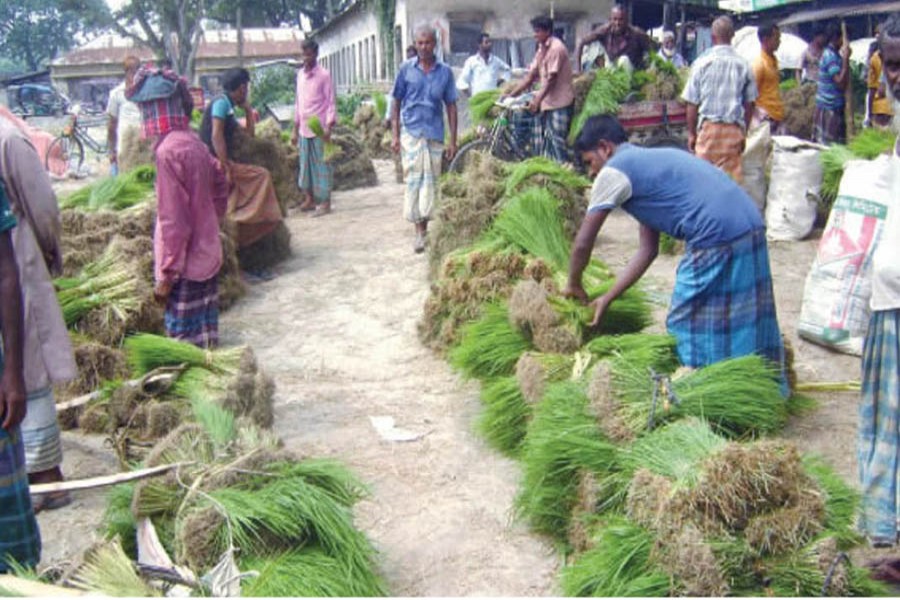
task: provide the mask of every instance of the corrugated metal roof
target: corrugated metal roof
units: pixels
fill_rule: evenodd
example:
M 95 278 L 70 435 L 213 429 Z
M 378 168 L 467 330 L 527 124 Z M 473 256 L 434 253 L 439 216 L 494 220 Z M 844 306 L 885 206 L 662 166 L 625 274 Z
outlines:
M 844 17 L 895 12 L 900 10 L 900 1 L 885 1 L 881 2 L 869 2 L 861 4 L 851 4 L 811 10 L 799 11 L 779 22 L 779 25 L 788 25 L 821 20 L 826 20 L 838 17 Z

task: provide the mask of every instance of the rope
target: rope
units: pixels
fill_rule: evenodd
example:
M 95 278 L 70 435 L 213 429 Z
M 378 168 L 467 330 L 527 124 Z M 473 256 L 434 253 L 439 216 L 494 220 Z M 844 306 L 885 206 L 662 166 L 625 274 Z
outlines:
M 844 552 L 839 552 L 830 565 L 823 584 L 820 595 L 824 597 L 828 595 L 828 591 L 831 585 L 837 567 L 841 561 L 845 561 L 848 565 L 852 566 L 849 555 Z

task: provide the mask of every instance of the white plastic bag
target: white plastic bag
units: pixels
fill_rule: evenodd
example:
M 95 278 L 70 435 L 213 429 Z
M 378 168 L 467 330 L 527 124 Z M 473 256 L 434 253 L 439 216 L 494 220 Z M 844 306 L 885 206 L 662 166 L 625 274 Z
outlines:
M 871 260 L 881 236 L 890 202 L 891 170 L 889 156 L 881 156 L 874 160 L 855 160 L 847 162 L 840 184 L 838 196 L 832 209 L 813 264 L 806 281 L 797 332 L 802 338 L 850 354 L 860 355 L 870 315 L 869 303 L 871 295 Z
M 792 136 L 773 136 L 773 158 L 765 209 L 767 236 L 770 240 L 788 241 L 804 239 L 812 230 L 816 217 L 819 194 L 822 182 L 823 172 L 819 156 L 824 147 Z
M 748 132 L 745 149 L 742 156 L 743 188 L 751 197 L 761 213 L 765 211 L 767 190 L 766 166 L 771 150 L 772 137 L 770 131 L 769 123 L 763 123 Z

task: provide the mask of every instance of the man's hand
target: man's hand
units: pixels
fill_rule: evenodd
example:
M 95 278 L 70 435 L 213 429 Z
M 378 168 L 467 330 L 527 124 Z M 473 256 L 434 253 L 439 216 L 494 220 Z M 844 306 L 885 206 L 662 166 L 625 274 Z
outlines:
M 590 327 L 596 327 L 601 321 L 610 302 L 606 295 L 601 295 L 590 304 L 594 310 L 594 317 L 590 324 Z
M 329 142 L 331 141 L 332 131 L 332 126 L 328 126 L 324 128 L 323 142 Z
M 394 154 L 399 154 L 401 149 L 400 137 L 393 136 L 392 140 L 391 149 Z
M 569 283 L 563 291 L 562 293 L 565 298 L 571 298 L 576 300 L 586 305 L 589 301 L 589 296 L 580 284 L 577 285 Z
M 445 150 L 445 155 L 448 161 L 452 161 L 456 155 L 458 150 L 456 142 L 450 142 L 447 146 Z
M 22 373 L 11 369 L 4 369 L 0 385 L 0 417 L 2 417 L 2 428 L 8 431 L 20 424 L 25 417 L 27 408 L 25 387 Z
M 696 133 L 689 133 L 687 143 L 689 152 L 695 153 L 695 148 L 697 140 L 697 136 Z
M 159 305 L 164 306 L 166 305 L 173 286 L 173 282 L 169 280 L 163 280 L 156 283 L 154 289 L 154 298 Z
M 846 61 L 851 55 L 852 51 L 848 43 L 844 43 L 840 49 L 839 53 L 842 59 Z
M 528 110 L 533 113 L 537 113 L 540 111 L 540 107 L 542 100 L 542 98 L 535 96 L 532 100 L 528 105 Z
M 298 133 L 296 129 L 294 129 L 293 133 L 292 133 L 290 142 L 292 146 L 296 147 L 297 146 L 299 141 L 299 137 Z

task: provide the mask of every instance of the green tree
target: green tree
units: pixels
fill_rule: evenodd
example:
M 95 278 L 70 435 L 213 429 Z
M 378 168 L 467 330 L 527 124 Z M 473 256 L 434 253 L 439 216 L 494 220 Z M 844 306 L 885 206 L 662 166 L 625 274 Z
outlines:
M 77 37 L 102 29 L 111 22 L 109 10 L 104 0 L 0 0 L 0 55 L 33 71 L 46 68 L 51 60 L 74 46 Z
M 210 7 L 209 17 L 232 26 L 236 26 L 235 18 L 237 5 L 242 7 L 242 21 L 244 27 L 278 27 L 284 25 L 301 28 L 303 16 L 308 18 L 313 29 L 321 27 L 332 16 L 338 13 L 350 4 L 350 0 L 220 0 Z

